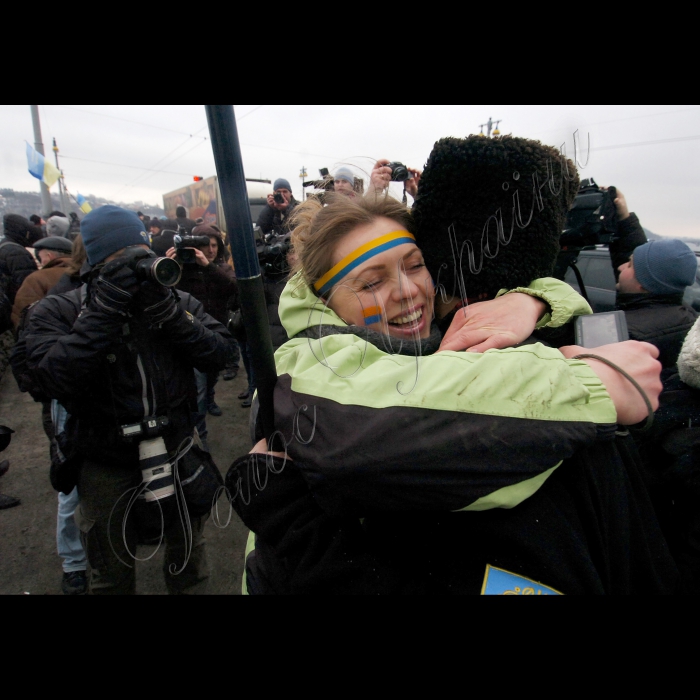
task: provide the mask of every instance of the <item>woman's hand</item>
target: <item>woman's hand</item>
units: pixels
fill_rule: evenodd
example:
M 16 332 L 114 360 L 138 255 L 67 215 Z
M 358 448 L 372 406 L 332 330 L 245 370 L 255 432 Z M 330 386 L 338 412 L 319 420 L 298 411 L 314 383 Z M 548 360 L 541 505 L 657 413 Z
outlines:
M 458 309 L 442 342 L 439 351 L 451 350 L 455 351 L 484 352 L 489 349 L 510 347 L 525 340 L 532 334 L 539 319 L 548 307 L 544 302 L 536 297 L 521 293 L 511 293 L 490 301 L 473 303 L 466 307 Z
M 659 407 L 659 395 L 663 387 L 660 378 L 662 366 L 657 360 L 659 352 L 656 347 L 648 343 L 631 340 L 594 348 L 585 348 L 578 346 L 568 346 L 560 348 L 560 352 L 569 359 L 582 354 L 595 354 L 609 360 L 623 369 L 636 380 L 649 399 L 654 411 Z M 641 395 L 629 380 L 616 370 L 603 363 L 590 358 L 580 360 L 586 362 L 602 381 L 615 405 L 618 421 L 621 425 L 633 425 L 645 419 L 648 414 L 648 409 Z

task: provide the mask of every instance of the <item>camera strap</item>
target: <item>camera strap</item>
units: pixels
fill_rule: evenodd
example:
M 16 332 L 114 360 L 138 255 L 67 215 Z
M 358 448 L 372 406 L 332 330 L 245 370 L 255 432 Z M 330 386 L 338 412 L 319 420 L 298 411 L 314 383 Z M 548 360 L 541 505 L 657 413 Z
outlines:
M 576 277 L 579 286 L 580 292 L 584 299 L 590 304 L 585 285 L 581 274 L 575 262 L 570 262 L 569 266 L 573 271 Z

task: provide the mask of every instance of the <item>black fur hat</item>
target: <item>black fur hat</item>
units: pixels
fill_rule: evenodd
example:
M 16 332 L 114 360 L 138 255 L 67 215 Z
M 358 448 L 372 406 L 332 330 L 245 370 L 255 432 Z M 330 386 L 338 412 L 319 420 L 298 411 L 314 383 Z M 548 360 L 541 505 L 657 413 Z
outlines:
M 534 279 L 551 275 L 559 249 L 559 240 L 566 213 L 578 189 L 578 175 L 572 162 L 564 158 L 557 149 L 523 138 L 508 136 L 490 138 L 479 135 L 465 138 L 443 138 L 435 144 L 421 178 L 413 211 L 417 227 L 417 243 L 424 253 L 426 264 L 436 283 L 443 286 L 447 295 L 463 298 L 492 298 L 500 289 L 527 285 Z

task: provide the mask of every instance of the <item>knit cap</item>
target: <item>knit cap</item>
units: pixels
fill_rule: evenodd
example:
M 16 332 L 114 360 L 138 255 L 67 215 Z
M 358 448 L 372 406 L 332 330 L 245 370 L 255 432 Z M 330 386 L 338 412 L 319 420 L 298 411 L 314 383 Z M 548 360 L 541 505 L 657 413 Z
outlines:
M 54 216 L 47 219 L 46 225 L 47 235 L 53 237 L 65 237 L 70 228 L 70 221 L 68 218 L 60 216 Z
M 658 294 L 666 294 L 683 293 L 686 287 L 694 283 L 697 267 L 697 259 L 695 253 L 682 241 L 675 239 L 652 240 L 634 250 L 633 265 L 635 277 L 644 289 L 651 293 Z
M 279 178 L 274 181 L 273 190 L 275 192 L 280 189 L 286 189 L 292 192 L 292 189 L 289 181 L 283 178 Z
M 351 170 L 347 167 L 343 166 L 336 171 L 334 175 L 334 180 L 344 180 L 354 186 L 355 179 L 353 174 Z
M 105 205 L 92 211 L 83 218 L 81 228 L 81 233 L 84 245 L 90 265 L 95 265 L 101 262 L 114 253 L 126 247 L 142 244 L 149 245 L 149 238 L 143 223 L 135 213 L 112 205 Z

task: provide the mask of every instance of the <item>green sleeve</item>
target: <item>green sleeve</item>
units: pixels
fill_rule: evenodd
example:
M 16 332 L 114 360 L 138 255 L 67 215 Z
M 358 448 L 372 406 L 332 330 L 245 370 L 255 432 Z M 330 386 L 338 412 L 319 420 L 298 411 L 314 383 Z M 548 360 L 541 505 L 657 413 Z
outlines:
M 591 314 L 592 310 L 587 301 L 568 284 L 555 278 L 550 277 L 533 280 L 528 287 L 520 287 L 509 290 L 502 289 L 497 296 L 516 292 L 538 297 L 548 304 L 550 310 L 538 322 L 536 328 L 557 328 L 568 322 L 575 316 Z

